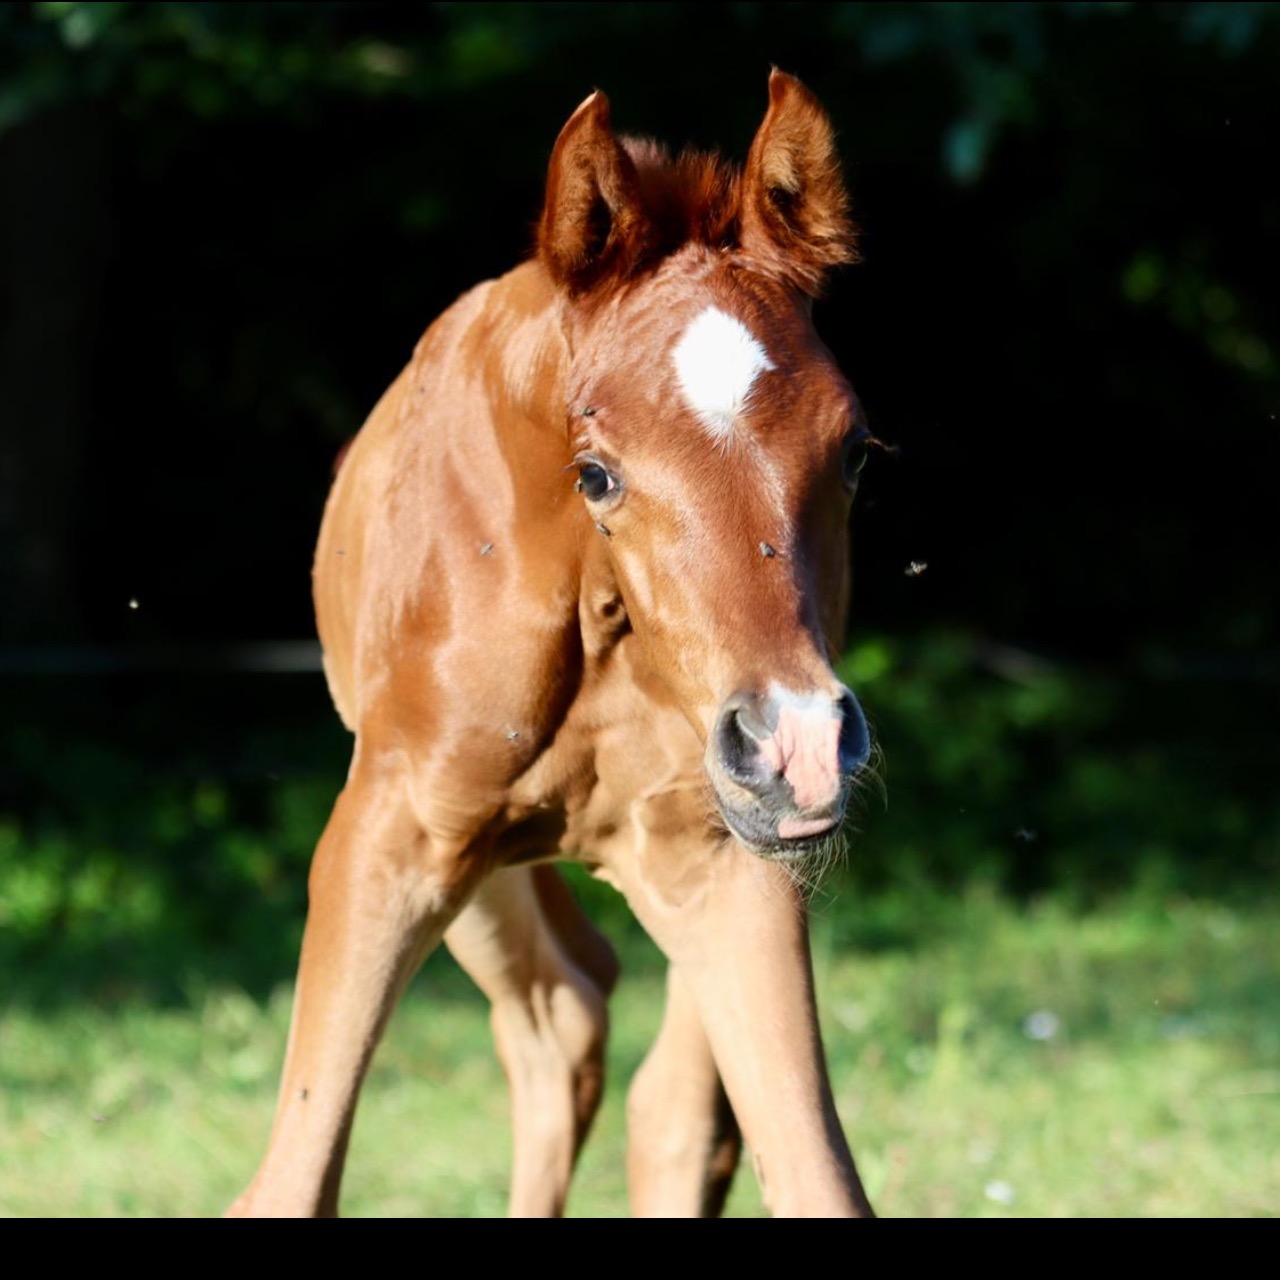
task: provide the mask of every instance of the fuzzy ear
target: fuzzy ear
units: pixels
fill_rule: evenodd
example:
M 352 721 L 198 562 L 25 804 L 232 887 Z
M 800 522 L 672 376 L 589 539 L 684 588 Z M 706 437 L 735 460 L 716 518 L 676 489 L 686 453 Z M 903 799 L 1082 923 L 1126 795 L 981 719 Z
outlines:
M 576 293 L 590 288 L 607 275 L 627 276 L 644 255 L 649 237 L 649 228 L 635 166 L 611 129 L 609 101 L 602 92 L 596 91 L 577 108 L 562 130 L 553 149 L 548 172 L 545 204 L 538 230 L 538 252 L 556 282 Z
M 769 107 L 749 151 L 743 178 L 741 247 L 814 297 L 819 293 L 831 268 L 857 260 L 857 232 L 848 214 L 848 199 L 830 120 L 813 94 L 798 80 L 774 68 L 769 79 Z

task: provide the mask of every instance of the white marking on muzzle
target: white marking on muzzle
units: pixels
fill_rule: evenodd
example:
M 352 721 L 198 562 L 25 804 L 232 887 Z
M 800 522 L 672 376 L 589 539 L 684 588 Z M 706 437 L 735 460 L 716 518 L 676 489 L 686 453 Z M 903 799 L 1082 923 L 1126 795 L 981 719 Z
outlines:
M 770 691 L 778 711 L 778 722 L 774 734 L 761 747 L 762 754 L 791 785 L 797 807 L 803 811 L 834 803 L 840 788 L 839 745 L 842 717 L 837 703 L 827 694 L 796 694 L 775 684 Z
M 764 347 L 739 320 L 715 307 L 708 307 L 696 317 L 675 346 L 672 357 L 685 398 L 711 436 L 719 442 L 729 437 L 736 421 L 745 408 L 759 373 L 776 369 Z

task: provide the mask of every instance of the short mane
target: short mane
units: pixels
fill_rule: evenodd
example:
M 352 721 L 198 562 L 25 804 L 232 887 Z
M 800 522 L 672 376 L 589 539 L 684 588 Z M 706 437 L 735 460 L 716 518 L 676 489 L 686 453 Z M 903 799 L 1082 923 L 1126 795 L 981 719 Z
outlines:
M 775 71 L 770 80 L 770 106 L 743 166 L 732 164 L 717 154 L 687 149 L 674 157 L 660 144 L 647 138 L 619 138 L 611 129 L 608 99 L 597 90 L 578 107 L 558 136 L 548 169 L 547 194 L 537 233 L 538 251 L 555 282 L 577 299 L 598 298 L 642 274 L 687 245 L 741 252 L 755 267 L 816 297 L 832 268 L 857 260 L 857 231 L 851 221 L 833 130 L 822 107 L 800 83 Z
M 725 248 L 735 240 L 741 195 L 741 168 L 715 153 L 686 149 L 674 158 L 664 146 L 651 138 L 624 137 L 619 140 L 636 168 L 644 203 L 657 239 L 649 248 L 663 257 L 690 243 Z

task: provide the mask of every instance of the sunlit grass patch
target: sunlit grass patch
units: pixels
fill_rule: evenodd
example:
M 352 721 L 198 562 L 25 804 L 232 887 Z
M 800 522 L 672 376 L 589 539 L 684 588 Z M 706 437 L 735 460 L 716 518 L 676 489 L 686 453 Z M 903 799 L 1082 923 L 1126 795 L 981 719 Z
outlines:
M 857 945 L 859 912 L 889 913 L 893 903 L 844 896 L 819 908 L 815 921 L 815 967 L 836 1097 L 869 1190 L 881 1214 L 991 1216 L 1272 1215 L 1280 1199 L 1280 1022 L 1274 999 L 1280 967 L 1276 911 L 1181 898 L 1162 905 L 1134 895 L 1083 914 L 1050 896 L 1026 907 L 978 887 L 922 906 L 940 922 L 936 936 L 901 945 Z M 264 1005 L 229 988 L 194 995 L 188 1008 L 64 1008 L 48 1016 L 10 1009 L 0 1022 L 4 1141 L 0 1151 L 0 1207 L 7 1215 L 172 1216 L 219 1213 L 247 1180 L 267 1138 L 290 999 L 284 987 Z M 432 959 L 397 1014 L 365 1089 L 348 1165 L 343 1208 L 350 1216 L 492 1216 L 504 1212 L 510 1141 L 505 1086 L 490 1044 L 485 1007 L 442 955 Z M 648 944 L 632 935 L 623 940 L 627 970 L 614 1002 L 609 1092 L 570 1197 L 573 1216 L 625 1214 L 624 1087 L 658 1026 L 662 970 Z M 764 1212 L 753 1177 L 744 1163 L 728 1211 L 739 1216 Z

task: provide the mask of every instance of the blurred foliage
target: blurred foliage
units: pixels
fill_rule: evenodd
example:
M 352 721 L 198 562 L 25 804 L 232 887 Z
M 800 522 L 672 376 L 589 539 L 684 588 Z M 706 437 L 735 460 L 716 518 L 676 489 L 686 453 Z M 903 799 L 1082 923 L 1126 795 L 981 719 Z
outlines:
M 1280 6 L 1244 4 L 37 4 L 0 5 L 0 378 L 1 444 L 0 537 L 56 507 L 65 517 L 30 561 L 62 576 L 75 625 L 16 608 L 0 613 L 0 640 L 164 643 L 312 633 L 307 569 L 334 457 L 432 318 L 463 289 L 526 255 L 555 131 L 593 85 L 610 92 L 619 128 L 743 154 L 764 109 L 766 66 L 780 64 L 812 85 L 838 124 L 868 259 L 819 306 L 820 329 L 854 380 L 880 435 L 902 447 L 869 467 L 855 513 L 855 637 L 846 668 L 884 744 L 887 813 L 871 791 L 842 884 L 882 889 L 861 940 L 919 937 L 934 899 L 979 879 L 1023 896 L 1053 882 L 1091 898 L 1125 882 L 1245 893 L 1276 874 L 1279 594 L 1274 589 L 1274 476 L 1280 467 L 1280 173 L 1276 165 Z M 156 678 L 6 681 L 0 732 L 0 960 L 28 992 L 177 993 L 193 964 L 260 991 L 292 970 L 304 907 L 306 865 L 345 768 L 346 741 L 315 681 Z M 35 599 L 4 576 L 28 560 L 2 549 L 5 598 Z M 599 910 L 621 914 L 605 889 L 583 883 Z M 50 392 L 68 390 L 55 433 Z
M 181 110 L 202 117 L 269 110 L 305 115 L 330 94 L 353 99 L 393 96 L 426 102 L 499 82 L 553 59 L 565 44 L 606 47 L 639 32 L 678 32 L 685 16 L 674 3 L 421 4 L 172 2 L 158 5 L 101 0 L 46 0 L 6 6 L 0 16 L 0 40 L 8 71 L 0 101 L 0 129 L 71 97 L 110 98 L 131 112 Z M 1136 6 L 1130 3 L 982 3 L 791 4 L 785 18 L 777 4 L 741 3 L 707 5 L 731 43 L 735 34 L 775 24 L 804 24 L 817 35 L 842 42 L 874 68 L 915 60 L 945 70 L 957 110 L 946 131 L 940 157 L 958 182 L 978 177 L 1002 129 L 1038 124 L 1043 107 L 1040 79 L 1053 52 L 1058 23 L 1121 22 Z M 1207 46 L 1228 58 L 1254 47 L 1264 26 L 1277 20 L 1270 5 L 1227 0 L 1162 5 L 1159 20 L 1187 47 Z
M 873 639 L 854 648 L 841 670 L 869 709 L 884 756 L 888 811 L 879 814 L 873 792 L 866 802 L 865 836 L 854 843 L 850 872 L 863 884 L 917 881 L 956 886 L 976 877 L 1023 895 L 1054 886 L 1085 901 L 1146 880 L 1154 891 L 1230 892 L 1233 886 L 1264 883 L 1280 870 L 1280 812 L 1259 746 L 1269 740 L 1280 705 L 1280 689 L 1246 683 L 1225 687 L 1220 679 L 1123 677 L 1104 669 L 1068 668 L 963 635 L 938 634 L 905 645 Z
M 85 983 L 96 997 L 110 1001 L 141 991 L 171 999 L 204 966 L 251 987 L 293 966 L 306 911 L 306 867 L 341 783 L 347 735 L 326 711 L 323 692 L 285 679 L 272 691 L 270 723 L 246 727 L 226 718 L 227 707 L 248 716 L 252 696 L 241 681 L 209 680 L 95 684 L 76 703 L 51 702 L 42 681 L 8 699 L 15 711 L 28 699 L 43 712 L 6 727 L 0 758 L 10 761 L 0 778 L 0 967 L 30 979 L 46 995 Z M 182 725 L 200 727 L 190 738 Z
M 1190 892 L 1223 901 L 1252 896 L 1280 872 L 1280 804 L 1274 789 L 1273 757 L 1260 758 L 1256 746 L 1280 710 L 1276 697 L 1246 686 L 1226 698 L 1219 683 L 1126 680 L 1046 665 L 959 635 L 938 634 L 912 643 L 877 637 L 856 645 L 841 668 L 866 705 L 883 753 L 886 808 L 875 788 L 865 789 L 847 859 L 819 888 L 814 911 L 852 945 L 865 950 L 922 945 L 950 927 L 955 899 L 977 886 L 1024 901 L 1053 887 L 1061 907 L 1089 907 L 1122 890 L 1145 892 L 1156 905 Z M 86 993 L 108 1002 L 141 993 L 180 1000 L 194 982 L 232 982 L 260 994 L 291 976 L 305 912 L 307 863 L 344 776 L 349 743 L 315 677 L 222 677 L 144 685 L 116 679 L 86 687 L 74 703 L 52 699 L 48 686 L 6 690 L 10 708 L 41 707 L 2 731 L 0 785 L 0 960 L 11 999 L 58 1000 Z M 576 889 L 615 937 L 637 930 L 614 891 L 575 874 Z M 1219 735 L 1208 747 L 1197 727 L 1206 715 Z
M 619 128 L 742 154 L 763 110 L 765 67 L 778 63 L 810 82 L 840 126 L 868 261 L 838 284 L 819 321 L 884 436 L 902 445 L 900 463 L 869 477 L 858 518 L 861 624 L 893 632 L 941 622 L 1068 656 L 1119 660 L 1147 646 L 1264 653 L 1280 644 L 1280 596 L 1258 588 L 1270 576 L 1270 477 L 1280 463 L 1280 299 L 1265 283 L 1280 267 L 1280 185 L 1272 151 L 1279 121 L 1280 6 L 1215 2 L 1185 4 L 422 4 L 38 3 L 0 7 L 0 168 L 23 136 L 37 153 L 8 179 L 25 201 L 9 255 L 28 264 L 30 294 L 7 299 L 13 334 L 37 298 L 53 306 L 70 236 L 105 256 L 103 291 L 65 301 L 86 341 L 13 358 L 33 407 L 10 429 L 39 435 L 42 387 L 75 385 L 82 421 L 58 452 L 66 470 L 45 503 L 66 508 L 65 546 L 57 562 L 76 638 L 106 642 L 309 634 L 306 565 L 334 454 L 393 376 L 427 322 L 462 290 L 526 255 L 552 138 L 574 105 L 596 84 L 610 92 Z M 69 628 L 11 615 L 0 621 L 0 639 L 64 639 Z M 67 197 L 57 177 L 79 164 L 85 181 Z M 931 565 L 923 579 L 903 579 L 911 560 Z M 84 227 L 53 219 L 71 203 Z M 200 465 L 178 466 L 176 443 Z

